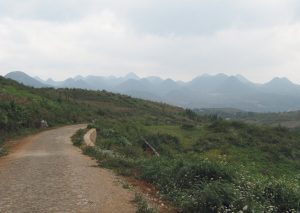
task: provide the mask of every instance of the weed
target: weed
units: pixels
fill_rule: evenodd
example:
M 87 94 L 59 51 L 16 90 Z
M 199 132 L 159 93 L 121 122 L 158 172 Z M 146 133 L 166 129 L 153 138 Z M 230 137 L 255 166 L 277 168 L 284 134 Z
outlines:
M 140 193 L 135 193 L 135 198 L 134 196 L 133 202 L 136 203 L 137 207 L 137 209 L 136 213 L 155 213 L 159 212 L 155 209 L 149 206 L 147 202 Z

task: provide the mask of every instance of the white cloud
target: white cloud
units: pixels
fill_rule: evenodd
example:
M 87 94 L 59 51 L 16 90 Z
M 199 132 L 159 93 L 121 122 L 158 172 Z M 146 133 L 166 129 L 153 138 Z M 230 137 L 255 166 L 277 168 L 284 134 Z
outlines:
M 13 70 L 23 70 L 33 75 L 38 75 L 44 78 L 49 77 L 60 79 L 80 74 L 85 75 L 92 74 L 107 75 L 111 74 L 123 75 L 129 72 L 135 72 L 141 76 L 152 75 L 188 80 L 197 75 L 205 73 L 212 73 L 225 72 L 229 74 L 240 73 L 256 81 L 265 81 L 275 76 L 287 76 L 300 84 L 300 53 L 300 25 L 297 13 L 300 4 L 293 0 L 272 0 L 261 1 L 257 0 L 201 1 L 191 0 L 183 2 L 178 0 L 152 1 L 148 0 L 142 1 L 135 0 L 113 1 L 79 0 L 75 1 L 67 0 L 39 1 L 35 0 L 23 1 L 14 0 L 9 2 L 0 0 L 0 75 Z

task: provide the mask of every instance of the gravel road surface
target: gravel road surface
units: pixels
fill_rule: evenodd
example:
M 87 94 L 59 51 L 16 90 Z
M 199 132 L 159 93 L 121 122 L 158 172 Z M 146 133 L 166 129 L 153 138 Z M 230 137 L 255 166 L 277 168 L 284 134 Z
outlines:
M 8 155 L 0 159 L 0 212 L 14 212 L 18 213 L 27 212 L 95 212 L 112 213 L 116 212 L 124 213 L 135 212 L 135 206 L 130 202 L 133 198 L 132 193 L 121 186 L 111 171 L 96 167 L 96 162 L 86 156 L 82 155 L 80 150 L 72 145 L 70 138 L 79 128 L 85 127 L 85 125 L 74 125 L 46 131 L 33 136 L 28 137 L 19 141 L 19 145 Z

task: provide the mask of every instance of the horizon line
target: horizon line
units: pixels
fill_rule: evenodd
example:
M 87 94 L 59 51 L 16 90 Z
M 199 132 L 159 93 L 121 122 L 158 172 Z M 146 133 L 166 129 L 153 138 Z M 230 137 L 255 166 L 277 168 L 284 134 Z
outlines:
M 94 77 L 113 78 L 125 78 L 130 75 L 134 75 L 139 79 L 145 79 L 153 77 L 155 77 L 165 81 L 166 80 L 171 80 L 175 82 L 180 82 L 187 83 L 192 81 L 198 78 L 209 76 L 210 77 L 215 77 L 219 75 L 224 75 L 228 77 L 241 77 L 253 84 L 262 85 L 271 82 L 276 79 L 286 79 L 292 83 L 295 84 L 300 85 L 300 84 L 294 82 L 289 79 L 288 77 L 284 76 L 276 76 L 265 82 L 261 83 L 256 82 L 248 79 L 248 78 L 241 74 L 230 74 L 219 72 L 221 73 L 215 73 L 211 74 L 209 73 L 205 73 L 198 75 L 194 77 L 189 80 L 177 80 L 170 77 L 164 78 L 160 76 L 152 75 L 147 76 L 143 77 L 140 76 L 134 72 L 130 72 L 126 73 L 128 74 L 116 76 L 118 75 L 97 75 L 93 74 L 85 75 L 76 75 L 68 77 L 62 80 L 57 80 L 53 78 L 49 77 L 45 80 L 45 79 L 37 75 L 33 76 L 29 74 L 24 71 L 19 70 L 16 70 L 8 72 L 4 75 L 0 75 L 4 77 L 9 74 L 15 72 L 20 72 L 25 74 L 35 79 L 40 81 L 41 80 L 45 82 L 49 80 L 52 80 L 56 82 L 61 82 L 65 81 L 69 79 L 74 79 L 78 77 L 85 78 L 92 76 Z M 131 79 L 135 79 L 133 78 L 128 78 Z

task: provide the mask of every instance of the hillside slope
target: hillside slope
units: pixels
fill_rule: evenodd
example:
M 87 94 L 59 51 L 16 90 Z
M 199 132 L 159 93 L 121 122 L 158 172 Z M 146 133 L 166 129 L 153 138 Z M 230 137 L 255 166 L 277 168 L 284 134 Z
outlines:
M 39 127 L 41 119 L 46 119 L 51 126 L 73 123 L 90 122 L 90 127 L 97 128 L 98 136 L 96 147 L 91 149 L 84 149 L 84 152 L 91 155 L 98 160 L 100 166 L 114 169 L 122 175 L 127 175 L 142 179 L 156 186 L 164 198 L 168 200 L 182 212 L 225 212 L 229 210 L 236 212 L 243 210 L 258 212 L 291 212 L 300 210 L 300 135 L 298 131 L 289 130 L 282 127 L 273 127 L 252 125 L 234 121 L 225 121 L 213 116 L 200 116 L 192 111 L 159 103 L 131 98 L 124 95 L 115 94 L 104 91 L 100 92 L 77 89 L 57 89 L 47 88 L 37 89 L 24 86 L 13 81 L 0 77 L 0 136 L 2 140 L 26 129 L 34 129 Z M 152 145 L 161 156 L 156 158 L 144 141 Z M 103 150 L 107 150 L 114 155 L 103 154 Z M 269 211 L 272 206 L 273 210 Z
M 62 124 L 70 124 L 75 123 L 88 122 L 102 116 L 119 115 L 136 113 L 153 114 L 158 116 L 163 113 L 174 114 L 181 113 L 183 110 L 179 108 L 157 103 L 130 98 L 127 96 L 104 92 L 100 92 L 77 89 L 73 89 L 33 88 L 22 85 L 12 80 L 4 78 L 0 76 L 0 142 L 13 134 L 17 134 L 22 131 L 35 129 L 40 127 L 41 120 L 46 120 L 50 126 Z
M 141 179 L 156 186 L 162 196 L 178 208 L 179 212 L 256 212 L 296 212 L 300 210 L 300 135 L 298 131 L 293 131 L 280 127 L 257 126 L 235 121 L 226 121 L 213 117 L 200 117 L 189 111 L 185 111 L 185 120 L 179 120 L 175 118 L 163 119 L 163 115 L 158 117 L 148 117 L 141 114 L 130 116 L 116 116 L 108 117 L 104 116 L 94 121 L 90 126 L 96 128 L 98 133 L 96 148 L 84 148 L 85 153 L 97 159 L 100 166 L 113 169 L 120 174 Z M 161 157 L 157 157 L 147 144 L 151 144 Z M 268 211 L 271 205 L 273 210 Z M 115 153 L 110 155 L 106 153 Z

